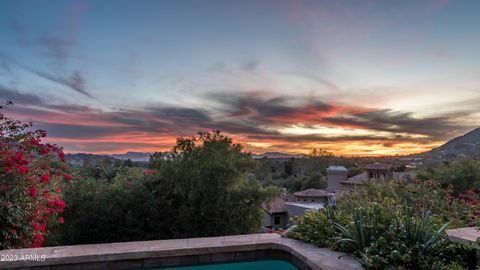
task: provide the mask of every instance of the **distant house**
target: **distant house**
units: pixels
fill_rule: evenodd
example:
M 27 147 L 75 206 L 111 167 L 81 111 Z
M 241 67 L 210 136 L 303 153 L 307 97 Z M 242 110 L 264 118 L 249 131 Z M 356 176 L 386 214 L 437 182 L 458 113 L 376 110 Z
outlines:
M 416 178 L 416 172 L 394 172 L 392 165 L 377 163 L 372 163 L 374 164 L 369 164 L 365 166 L 365 172 L 346 179 L 340 182 L 343 189 L 348 189 L 354 186 L 363 184 L 366 181 L 371 179 L 388 181 L 393 179 L 402 180 L 407 180 Z
M 296 192 L 293 195 L 296 199 L 297 202 L 310 203 L 324 203 L 328 201 L 328 197 L 332 196 L 335 194 L 331 192 L 326 190 L 320 189 L 307 189 L 307 190 Z
M 287 199 L 283 197 L 278 197 L 269 203 L 263 205 L 264 215 L 264 219 L 263 226 L 269 229 L 277 230 L 279 229 L 283 229 L 287 228 L 288 220 L 288 212 L 284 209 L 284 205 Z
M 288 222 L 287 224 L 288 226 L 292 225 L 293 221 L 295 218 L 303 215 L 307 212 L 312 211 L 317 211 L 323 208 L 325 204 L 326 203 L 320 202 L 288 202 L 284 204 L 284 209 L 286 210 L 288 218 Z
M 293 196 L 283 195 L 277 198 L 268 204 L 263 205 L 264 216 L 263 227 L 275 230 L 288 228 L 291 224 L 293 218 L 303 215 L 308 211 L 317 211 L 323 208 L 323 206 L 327 203 L 329 198 L 335 196 L 334 192 L 322 189 L 311 189 L 295 192 Z
M 375 179 L 380 180 L 378 179 L 391 180 L 393 177 L 393 166 L 389 165 L 390 164 L 372 163 L 374 164 L 369 164 L 365 166 L 365 169 L 369 179 Z
M 264 212 L 264 221 L 263 226 L 269 229 L 277 230 L 280 229 L 286 229 L 291 223 L 293 218 L 303 215 L 306 211 L 317 211 L 323 208 L 324 204 L 328 202 L 329 197 L 334 196 L 334 193 L 326 190 L 316 189 L 310 189 L 294 193 L 293 196 L 282 195 L 282 196 L 275 199 L 268 204 L 264 204 L 263 208 Z
M 388 181 L 394 179 L 414 179 L 417 173 L 411 172 L 394 172 L 392 165 L 377 163 L 365 165 L 365 172 L 359 174 L 352 177 L 348 178 L 348 170 L 342 166 L 331 166 L 327 168 L 327 189 L 309 189 L 297 192 L 292 195 L 283 195 L 277 198 L 268 204 L 264 204 L 263 209 L 265 213 L 264 220 L 264 227 L 275 230 L 284 229 L 291 225 L 293 218 L 300 216 L 309 211 L 317 211 L 323 208 L 328 203 L 331 198 L 335 198 L 335 195 L 343 190 L 353 190 L 355 186 L 364 184 L 368 179 L 384 180 Z
M 272 229 L 273 228 L 285 228 L 289 226 L 292 219 L 303 214 L 308 211 L 317 211 L 323 208 L 330 198 L 335 196 L 335 192 L 339 191 L 341 187 L 341 181 L 347 179 L 348 170 L 342 166 L 330 166 L 327 170 L 327 176 L 328 180 L 327 189 L 309 189 L 302 191 L 296 192 L 291 196 L 282 196 L 273 201 L 268 205 L 264 206 L 265 215 L 264 222 L 264 227 Z

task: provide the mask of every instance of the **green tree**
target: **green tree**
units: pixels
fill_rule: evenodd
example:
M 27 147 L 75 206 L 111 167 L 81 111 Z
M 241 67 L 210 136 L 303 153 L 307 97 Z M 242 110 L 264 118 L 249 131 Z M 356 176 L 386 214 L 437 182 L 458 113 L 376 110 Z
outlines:
M 248 177 L 248 173 L 256 166 L 249 153 L 244 153 L 241 145 L 232 143 L 231 139 L 223 135 L 218 130 L 211 133 L 199 133 L 197 137 L 179 138 L 172 152 L 161 155 L 152 155 L 152 163 L 156 165 L 158 181 L 166 183 L 171 187 L 171 195 L 173 206 L 179 211 L 174 224 L 178 231 L 177 237 L 209 236 L 235 234 L 250 233 L 258 231 L 261 225 L 262 217 L 261 204 L 275 195 L 276 188 L 263 188 L 258 181 Z
M 348 169 L 348 177 L 352 177 L 356 175 L 360 174 L 364 172 L 364 169 L 360 167 L 351 167 L 349 168 Z
M 112 182 L 102 181 L 92 178 L 65 184 L 64 189 L 67 207 L 64 213 L 65 224 L 58 229 L 61 236 L 55 237 L 58 242 L 48 241 L 51 245 L 58 245 L 79 244 L 160 239 L 171 238 L 175 229 L 173 225 L 177 212 L 167 199 L 166 188 L 144 176 L 140 168 L 132 168 L 121 172 Z
M 242 147 L 218 132 L 212 133 L 200 133 L 199 137 L 179 138 L 171 152 L 156 153 L 151 156 L 148 172 L 139 167 L 123 168 L 112 164 L 111 169 L 116 172 L 109 177 L 105 174 L 92 174 L 84 180 L 68 183 L 63 187 L 68 208 L 64 212 L 65 223 L 60 232 L 50 243 L 55 244 L 77 244 L 124 241 L 159 239 L 237 234 L 257 232 L 260 227 L 263 216 L 261 205 L 277 193 L 276 189 L 262 187 L 253 174 L 248 173 L 256 164 L 249 154 L 242 151 Z M 91 172 L 92 165 L 82 167 Z
M 426 164 L 419 173 L 419 179 L 434 179 L 446 187 L 450 184 L 453 185 L 455 193 L 463 193 L 470 189 L 476 190 L 480 188 L 480 161 L 474 158 L 466 158 L 450 163 L 445 163 L 439 166 L 435 166 L 431 164 Z
M 327 187 L 327 181 L 324 176 L 320 174 L 315 174 L 317 175 L 310 175 L 303 177 L 302 182 L 301 180 L 302 186 L 301 184 L 301 189 L 304 190 L 312 188 L 317 189 L 323 189 Z

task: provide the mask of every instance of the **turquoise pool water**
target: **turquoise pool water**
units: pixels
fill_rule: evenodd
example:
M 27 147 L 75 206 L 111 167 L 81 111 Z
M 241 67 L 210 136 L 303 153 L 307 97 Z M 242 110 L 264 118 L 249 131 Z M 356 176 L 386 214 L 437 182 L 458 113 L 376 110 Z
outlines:
M 258 260 L 260 261 L 239 262 L 223 263 L 203 265 L 189 266 L 172 267 L 166 268 L 149 268 L 149 270 L 298 270 L 298 268 L 288 262 L 280 260 Z

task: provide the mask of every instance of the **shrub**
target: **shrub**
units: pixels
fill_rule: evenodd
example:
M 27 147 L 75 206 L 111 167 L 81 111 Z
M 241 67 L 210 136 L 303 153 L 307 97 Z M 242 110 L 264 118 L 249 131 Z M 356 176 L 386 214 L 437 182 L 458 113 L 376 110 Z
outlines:
M 352 216 L 352 222 L 346 223 L 334 222 L 333 226 L 338 232 L 339 236 L 335 237 L 336 240 L 334 244 L 336 246 L 341 246 L 343 250 L 353 252 L 359 255 L 385 232 L 394 222 L 396 212 L 394 207 L 390 203 L 380 204 L 376 202 L 372 202 L 364 206 L 354 208 L 349 212 Z
M 119 170 L 109 181 L 102 180 L 105 175 L 96 176 L 72 183 L 65 183 L 65 198 L 69 206 L 65 211 L 64 216 L 66 225 L 61 228 L 63 244 L 72 244 L 161 239 L 187 237 L 238 234 L 257 232 L 260 228 L 263 215 L 261 204 L 276 194 L 276 189 L 264 188 L 248 175 L 248 171 L 254 163 L 249 154 L 243 152 L 241 146 L 232 143 L 231 139 L 217 132 L 212 134 L 203 132 L 199 137 L 189 138 L 180 138 L 172 152 L 153 154 L 148 171 L 141 168 L 128 168 Z
M 64 187 L 65 199 L 69 207 L 64 212 L 65 225 L 60 228 L 61 244 L 78 244 L 146 240 L 170 238 L 174 229 L 171 225 L 174 221 L 177 214 L 163 192 L 164 187 L 152 182 L 148 177 L 141 177 L 132 179 L 126 175 L 138 177 L 140 167 L 121 174 L 111 182 L 89 178 L 71 183 L 66 183 Z
M 321 247 L 328 247 L 353 253 L 366 268 L 373 269 L 433 269 L 442 269 L 471 266 L 475 262 L 474 251 L 470 248 L 452 243 L 447 238 L 444 232 L 446 228 L 455 224 L 465 224 L 472 207 L 471 200 L 479 198 L 472 190 L 461 199 L 450 196 L 451 190 L 443 188 L 431 181 L 401 182 L 378 182 L 372 181 L 352 192 L 346 192 L 338 196 L 336 207 L 324 209 L 318 212 L 306 214 L 298 219 L 295 228 L 287 236 L 315 244 Z M 333 214 L 326 209 L 335 209 Z M 343 218 L 332 219 L 339 216 Z
M 304 215 L 297 219 L 296 226 L 293 230 L 289 231 L 287 235 L 288 237 L 300 240 L 311 243 L 319 247 L 327 247 L 332 246 L 334 241 L 333 237 L 335 234 L 335 228 L 333 227 L 333 223 L 335 220 L 345 218 L 345 217 L 339 215 L 335 216 L 331 215 L 332 209 L 324 208 L 318 211 L 312 211 L 308 212 Z M 346 223 L 346 220 L 342 220 L 342 223 Z
M 468 157 L 456 160 L 452 162 L 446 162 L 441 165 L 426 164 L 419 172 L 418 177 L 425 180 L 430 179 L 434 179 L 444 186 L 453 185 L 453 187 L 455 194 L 463 193 L 470 189 L 473 190 L 478 190 L 480 187 L 480 160 Z
M 473 219 L 471 214 L 472 209 L 470 204 L 476 204 L 465 197 L 464 199 L 453 196 L 453 187 L 450 185 L 443 189 L 436 181 L 428 180 L 404 181 L 394 181 L 384 182 L 370 181 L 363 185 L 358 187 L 355 192 L 348 193 L 346 192 L 342 193 L 337 201 L 338 209 L 352 209 L 364 204 L 368 204 L 372 202 L 384 203 L 385 198 L 396 201 L 399 206 L 405 204 L 417 210 L 417 215 L 423 209 L 434 213 L 445 222 L 452 221 L 452 226 L 457 227 L 467 226 L 470 222 L 469 219 Z
M 43 245 L 45 237 L 49 234 L 48 227 L 49 223 L 63 223 L 63 218 L 59 216 L 63 211 L 65 204 L 62 199 L 62 192 L 59 183 L 64 180 L 71 180 L 72 176 L 65 172 L 64 154 L 60 148 L 54 145 L 42 143 L 42 139 L 46 136 L 46 132 L 40 130 L 30 131 L 31 125 L 7 118 L 0 110 L 0 249 L 35 247 L 39 247 Z

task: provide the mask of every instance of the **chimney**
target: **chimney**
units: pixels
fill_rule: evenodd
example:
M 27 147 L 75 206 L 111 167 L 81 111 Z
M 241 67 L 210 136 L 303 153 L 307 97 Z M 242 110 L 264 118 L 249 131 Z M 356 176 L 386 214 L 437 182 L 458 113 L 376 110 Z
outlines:
M 340 190 L 341 186 L 340 181 L 344 181 L 347 180 L 348 171 L 345 167 L 341 166 L 329 166 L 326 171 L 327 173 L 327 179 L 328 183 L 327 188 L 329 190 Z

